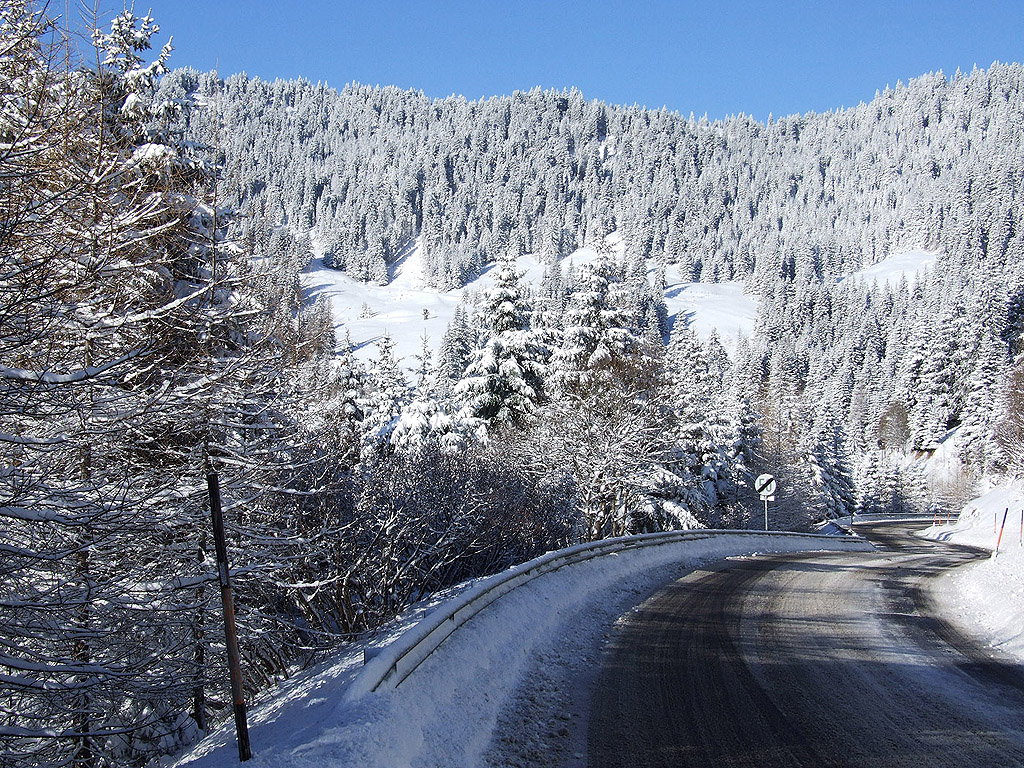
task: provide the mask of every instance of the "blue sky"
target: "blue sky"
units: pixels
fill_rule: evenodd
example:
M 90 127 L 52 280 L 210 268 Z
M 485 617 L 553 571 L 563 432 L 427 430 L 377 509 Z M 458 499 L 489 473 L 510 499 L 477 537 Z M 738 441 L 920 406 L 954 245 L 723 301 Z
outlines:
M 713 0 L 696 2 L 590 0 L 586 2 L 423 0 L 334 0 L 282 2 L 278 0 L 154 0 L 137 4 L 139 12 L 149 8 L 162 28 L 159 44 L 173 34 L 176 50 L 171 63 L 206 70 L 218 66 L 222 75 L 242 71 L 268 79 L 301 77 L 341 87 L 350 81 L 418 89 L 435 98 L 455 93 L 475 98 L 533 88 L 578 87 L 587 98 L 719 117 L 742 112 L 763 120 L 768 116 L 827 110 L 871 100 L 875 91 L 930 71 L 952 72 L 1024 59 L 1024 5 L 1021 1 L 827 2 Z M 101 0 L 103 7 L 121 9 L 123 3 Z

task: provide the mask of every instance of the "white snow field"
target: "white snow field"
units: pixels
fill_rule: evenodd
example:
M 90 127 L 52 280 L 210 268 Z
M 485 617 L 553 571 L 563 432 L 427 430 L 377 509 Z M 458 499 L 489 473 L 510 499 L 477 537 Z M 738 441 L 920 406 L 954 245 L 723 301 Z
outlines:
M 376 342 L 386 333 L 393 337 L 396 355 L 410 371 L 415 365 L 414 356 L 420 352 L 422 335 L 427 334 L 430 349 L 435 351 L 460 301 L 482 291 L 493 283 L 493 264 L 479 277 L 460 290 L 441 291 L 425 286 L 422 276 L 421 251 L 418 244 L 392 268 L 391 282 L 386 286 L 356 282 L 340 271 L 324 267 L 322 259 L 314 259 L 304 275 L 304 284 L 310 300 L 324 294 L 331 300 L 339 341 L 343 341 L 347 332 L 359 358 L 366 360 L 377 356 Z M 745 293 L 741 282 L 697 283 L 683 281 L 675 266 L 666 269 L 665 300 L 671 322 L 685 321 L 705 340 L 716 330 L 730 355 L 735 349 L 738 337 L 752 334 L 758 311 L 758 298 Z M 930 268 L 937 257 L 937 253 L 916 249 L 896 253 L 884 261 L 853 273 L 850 277 L 896 285 L 904 275 L 911 283 L 915 275 Z M 545 267 L 532 256 L 525 255 L 516 260 L 525 285 L 539 286 Z M 562 259 L 560 265 L 564 276 L 570 264 L 578 266 L 593 262 L 599 255 L 591 248 L 583 248 Z M 614 232 L 609 238 L 610 249 L 617 258 L 621 258 L 622 248 Z M 653 262 L 649 275 L 654 274 Z
M 898 286 L 901 279 L 906 278 L 908 285 L 912 285 L 916 276 L 931 269 L 939 254 L 935 252 L 922 249 L 913 249 L 906 251 L 898 251 L 879 263 L 866 267 L 853 273 L 850 277 L 863 280 L 868 283 L 876 282 L 894 287 Z
M 980 644 L 991 648 L 993 652 L 1024 662 L 1024 536 L 1024 488 L 1017 486 L 1000 486 L 967 504 L 956 522 L 949 525 L 934 525 L 921 534 L 936 539 L 987 548 L 993 553 L 991 558 L 957 570 L 940 578 L 936 592 L 940 600 L 942 613 L 974 637 Z
M 424 286 L 420 249 L 417 245 L 392 269 L 392 280 L 386 287 L 354 281 L 340 271 L 324 267 L 322 259 L 314 258 L 304 275 L 304 286 L 311 300 L 323 295 L 330 299 L 339 341 L 343 341 L 347 332 L 359 358 L 366 360 L 377 356 L 376 342 L 386 333 L 391 335 L 395 345 L 395 354 L 406 368 L 415 368 L 414 356 L 420 352 L 423 333 L 428 336 L 430 349 L 436 351 L 458 303 L 492 285 L 494 265 L 490 265 L 481 276 L 461 289 L 442 291 Z M 726 349 L 732 351 L 740 334 L 749 335 L 753 329 L 757 313 L 757 298 L 743 293 L 743 285 L 738 282 L 712 284 L 682 282 L 676 269 L 670 266 L 666 271 L 666 305 L 671 319 L 688 321 L 696 332 L 705 340 L 716 328 Z M 523 283 L 538 287 L 545 267 L 529 254 L 517 259 L 517 268 L 524 273 Z M 562 259 L 560 265 L 564 276 L 570 264 L 578 266 L 595 261 L 599 254 L 585 247 Z M 619 256 L 617 243 L 612 242 L 611 249 Z
M 527 700 L 542 701 L 541 711 L 560 711 L 550 705 L 571 699 L 563 688 L 596 668 L 605 634 L 618 617 L 664 583 L 708 561 L 763 552 L 870 548 L 861 540 L 848 537 L 809 538 L 791 535 L 725 535 L 625 551 L 570 565 L 534 578 L 501 597 L 461 626 L 396 689 L 364 694 L 365 684 L 356 678 L 361 669 L 363 646 L 347 651 L 292 679 L 253 708 L 249 718 L 254 768 L 329 768 L 347 766 L 366 768 L 448 768 L 514 764 L 515 755 L 532 749 L 532 739 L 544 738 L 545 748 L 561 750 L 566 757 L 581 756 L 585 745 L 573 742 L 586 728 L 566 726 L 585 715 L 567 708 L 559 714 L 560 722 L 536 722 L 528 715 L 511 717 L 502 711 L 504 704 L 529 685 Z M 211 768 L 236 764 L 238 754 L 231 722 L 171 764 L 181 768 Z M 368 650 L 388 644 L 431 610 L 444 610 L 435 603 L 418 608 L 373 642 Z M 538 680 L 537 669 L 549 665 L 558 672 Z M 479 588 L 480 580 L 461 589 Z

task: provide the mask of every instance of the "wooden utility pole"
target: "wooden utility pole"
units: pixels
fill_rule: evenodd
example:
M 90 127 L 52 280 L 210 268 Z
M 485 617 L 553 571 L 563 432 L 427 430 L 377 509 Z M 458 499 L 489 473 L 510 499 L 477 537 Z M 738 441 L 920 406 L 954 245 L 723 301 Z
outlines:
M 216 472 L 210 471 L 207 476 L 217 561 L 225 624 L 226 641 L 232 699 L 240 761 L 246 761 L 252 756 L 248 733 L 239 650 L 235 620 L 232 592 L 230 582 L 218 477 Z

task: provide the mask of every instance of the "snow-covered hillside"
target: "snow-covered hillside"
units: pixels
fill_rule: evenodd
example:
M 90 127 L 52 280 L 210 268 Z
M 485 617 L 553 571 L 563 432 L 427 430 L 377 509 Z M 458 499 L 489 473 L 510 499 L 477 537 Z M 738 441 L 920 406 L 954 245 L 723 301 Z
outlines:
M 323 295 L 330 298 L 340 342 L 348 335 L 360 359 L 376 357 L 376 342 L 385 334 L 389 334 L 395 342 L 395 354 L 411 369 L 426 333 L 430 348 L 435 350 L 459 303 L 492 285 L 494 265 L 489 266 L 482 275 L 461 289 L 441 291 L 425 286 L 422 278 L 421 251 L 418 245 L 393 267 L 390 284 L 383 286 L 355 281 L 340 271 L 325 267 L 321 258 L 315 258 L 304 275 L 304 285 L 311 300 Z M 667 283 L 665 296 L 670 322 L 686 321 L 705 340 L 716 329 L 726 350 L 732 352 L 739 336 L 751 334 L 757 314 L 758 299 L 745 293 L 741 282 L 693 283 L 681 281 L 676 267 L 669 267 L 666 272 Z M 539 286 L 545 267 L 529 254 L 517 259 L 517 267 L 523 274 L 523 285 Z M 561 270 L 593 262 L 598 256 L 594 250 L 585 247 L 562 259 Z
M 303 277 L 309 299 L 324 295 L 330 298 L 340 342 L 347 334 L 359 358 L 370 359 L 376 355 L 376 342 L 385 334 L 392 335 L 396 355 L 411 369 L 425 333 L 430 348 L 435 350 L 458 304 L 492 285 L 494 265 L 490 265 L 483 274 L 461 289 L 441 291 L 425 285 L 422 275 L 421 248 L 417 245 L 391 269 L 391 281 L 385 286 L 355 281 L 341 271 L 325 267 L 321 258 L 314 259 Z M 669 266 L 666 271 L 665 301 L 671 323 L 686 322 L 705 340 L 716 330 L 725 349 L 732 353 L 740 336 L 749 336 L 753 330 L 758 311 L 758 298 L 745 292 L 741 282 L 697 283 L 682 280 L 676 266 Z M 909 281 L 931 268 L 938 256 L 935 252 L 916 249 L 897 253 L 883 261 L 853 273 L 850 277 L 896 286 L 904 276 Z M 538 287 L 545 267 L 531 255 L 523 255 L 516 262 L 524 285 Z M 599 256 L 592 248 L 583 248 L 562 259 L 560 265 L 564 273 L 571 265 L 579 266 L 593 262 Z M 621 247 L 617 239 L 611 237 L 612 249 L 621 257 Z

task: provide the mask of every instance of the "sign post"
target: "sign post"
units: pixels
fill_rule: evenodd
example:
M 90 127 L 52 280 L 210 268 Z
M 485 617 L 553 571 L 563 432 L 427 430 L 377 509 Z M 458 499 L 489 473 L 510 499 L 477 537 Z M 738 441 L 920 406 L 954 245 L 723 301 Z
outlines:
M 775 500 L 775 493 L 777 489 L 777 481 L 771 474 L 761 474 L 755 481 L 755 489 L 759 494 L 764 504 L 764 513 L 765 517 L 764 530 L 768 532 L 768 502 Z

